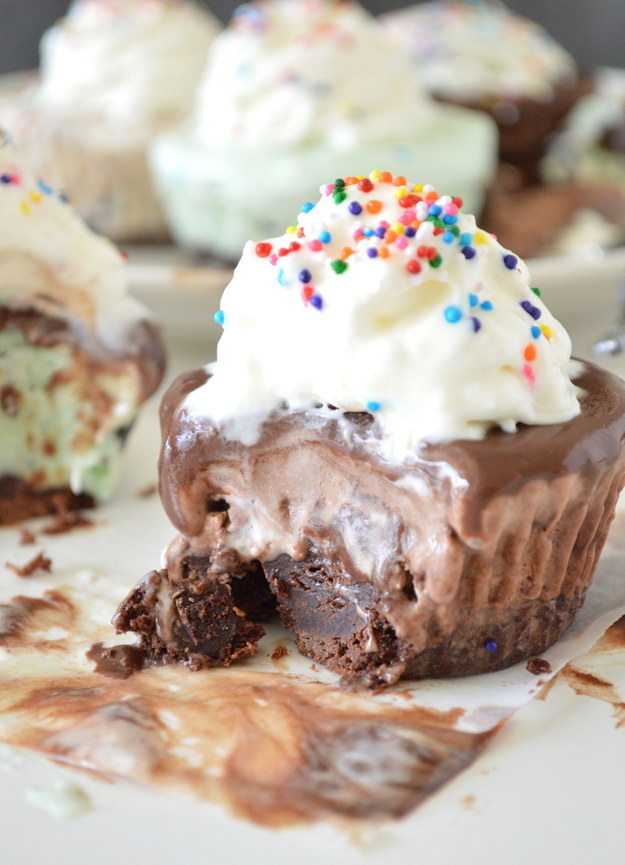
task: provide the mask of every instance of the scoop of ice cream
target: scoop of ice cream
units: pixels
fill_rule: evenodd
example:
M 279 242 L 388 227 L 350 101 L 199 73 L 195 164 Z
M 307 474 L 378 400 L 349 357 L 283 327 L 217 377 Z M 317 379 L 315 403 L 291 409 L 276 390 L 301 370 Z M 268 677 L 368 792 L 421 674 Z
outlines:
M 574 59 L 539 25 L 508 10 L 503 4 L 491 2 L 462 2 L 458 0 L 442 0 L 401 9 L 382 16 L 381 20 L 386 29 L 407 51 L 418 67 L 418 76 L 432 93 L 452 99 L 466 100 L 527 97 L 539 100 L 549 99 L 553 91 L 553 85 L 576 75 Z
M 116 248 L 106 239 L 92 232 L 75 213 L 66 201 L 42 180 L 36 178 L 5 134 L 0 130 L 0 285 L 0 302 L 11 305 L 26 305 L 53 316 L 74 320 L 113 349 L 122 348 L 129 329 L 139 320 L 148 317 L 146 310 L 128 295 L 124 262 Z
M 317 408 L 321 411 L 369 412 L 376 418 L 375 435 L 384 458 L 402 459 L 421 442 L 482 437 L 491 426 L 513 431 L 518 423 L 545 424 L 570 419 L 580 411 L 576 391 L 569 377 L 571 341 L 562 326 L 550 315 L 532 284 L 525 264 L 477 226 L 474 217 L 461 212 L 462 200 L 384 172 L 373 172 L 369 178 L 347 177 L 323 187 L 320 202 L 305 204 L 296 224 L 280 238 L 247 245 L 215 319 L 225 325 L 211 379 L 189 396 L 185 409 L 211 418 L 227 437 L 253 444 L 268 413 L 281 406 Z
M 239 7 L 228 30 L 215 39 L 199 92 L 194 124 L 197 137 L 207 144 L 295 145 L 321 141 L 346 146 L 365 141 L 398 140 L 407 141 L 437 109 L 416 84 L 409 63 L 384 35 L 377 21 L 356 3 L 321 0 L 260 0 Z
M 44 35 L 41 45 L 41 67 L 42 81 L 39 96 L 41 103 L 50 108 L 73 114 L 102 116 L 113 122 L 139 125 L 176 121 L 185 117 L 192 108 L 195 90 L 203 68 L 209 46 L 219 29 L 217 20 L 203 8 L 188 0 L 74 0 L 67 15 Z

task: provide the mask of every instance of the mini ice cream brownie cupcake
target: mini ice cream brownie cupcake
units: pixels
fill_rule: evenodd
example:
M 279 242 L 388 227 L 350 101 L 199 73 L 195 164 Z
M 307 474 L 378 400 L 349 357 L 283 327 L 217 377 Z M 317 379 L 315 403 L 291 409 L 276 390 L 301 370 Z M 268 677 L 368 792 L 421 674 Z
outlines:
M 486 112 L 496 120 L 499 130 L 501 159 L 518 167 L 528 181 L 538 179 L 538 164 L 545 151 L 550 135 L 559 128 L 565 116 L 586 88 L 572 57 L 539 25 L 507 9 L 502 3 L 483 0 L 431 0 L 425 3 L 397 10 L 381 17 L 382 24 L 412 58 L 418 78 L 437 99 Z
M 271 593 L 284 625 L 295 633 L 300 650 L 350 680 L 376 687 L 407 677 L 464 675 L 498 669 L 541 652 L 563 633 L 584 601 L 625 476 L 625 382 L 591 364 L 571 360 L 570 338 L 544 305 L 523 261 L 478 227 L 459 199 L 386 172 L 373 172 L 370 177 L 347 176 L 323 187 L 321 200 L 300 214 L 296 225 L 280 237 L 248 244 L 215 318 L 224 326 L 216 364 L 181 376 L 162 401 L 161 498 L 179 535 L 164 555 L 164 569 L 153 572 L 129 594 L 114 618 L 119 631 L 135 631 L 153 662 L 183 661 L 193 668 L 229 663 L 256 650 Z
M 496 130 L 492 121 L 473 112 L 436 104 L 414 81 L 410 64 L 386 38 L 377 21 L 356 3 L 322 0 L 261 0 L 239 7 L 229 27 L 213 44 L 192 120 L 183 130 L 156 141 L 151 154 L 155 175 L 174 237 L 183 245 L 236 261 L 245 241 L 277 234 L 326 179 L 329 164 L 338 173 L 368 172 L 372 164 L 394 163 L 403 174 L 421 172 L 439 182 L 446 178 L 451 188 L 478 209 L 496 162 Z
M 157 388 L 164 370 L 163 344 L 146 310 L 127 294 L 123 259 L 109 241 L 92 233 L 48 184 L 36 179 L 4 134 L 0 133 L 0 442 L 0 523 L 14 522 L 31 516 L 93 504 L 108 497 L 114 489 L 123 443 L 142 403 Z
M 147 162 L 147 146 L 154 136 L 181 123 L 189 114 L 210 43 L 218 31 L 218 23 L 206 9 L 189 0 L 74 0 L 66 16 L 44 34 L 41 44 L 41 67 L 38 82 L 4 97 L 0 104 L 0 123 L 8 129 L 37 172 L 68 194 L 81 216 L 96 230 L 116 240 L 155 240 L 168 235 L 163 215 L 155 194 Z

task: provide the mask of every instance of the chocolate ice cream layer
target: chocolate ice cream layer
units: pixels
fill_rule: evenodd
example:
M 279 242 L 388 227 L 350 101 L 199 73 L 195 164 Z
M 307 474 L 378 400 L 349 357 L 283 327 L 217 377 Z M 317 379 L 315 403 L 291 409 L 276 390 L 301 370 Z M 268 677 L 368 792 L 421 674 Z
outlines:
M 422 446 L 411 464 L 391 464 L 376 457 L 377 421 L 368 413 L 344 413 L 329 406 L 307 411 L 284 409 L 269 416 L 256 443 L 250 446 L 223 437 L 209 419 L 188 413 L 184 397 L 207 380 L 203 369 L 178 378 L 164 398 L 162 412 L 161 494 L 167 513 L 181 534 L 168 551 L 158 590 L 135 589 L 117 613 L 119 630 L 136 630 L 153 660 L 190 659 L 195 667 L 206 643 L 196 625 L 186 627 L 183 596 L 213 595 L 203 613 L 208 630 L 223 615 L 219 603 L 235 608 L 238 625 L 255 615 L 232 599 L 237 583 L 258 579 L 258 562 L 262 565 L 285 626 L 295 631 L 301 651 L 346 676 L 371 686 L 392 683 L 402 676 L 453 675 L 496 669 L 540 652 L 558 638 L 578 611 L 593 574 L 625 475 L 625 457 L 621 450 L 625 429 L 625 383 L 589 363 L 575 382 L 582 389 L 581 414 L 566 423 L 520 427 L 515 434 L 493 430 L 483 439 Z M 205 663 L 222 663 L 226 642 L 208 647 Z M 223 586 L 217 604 L 214 582 Z

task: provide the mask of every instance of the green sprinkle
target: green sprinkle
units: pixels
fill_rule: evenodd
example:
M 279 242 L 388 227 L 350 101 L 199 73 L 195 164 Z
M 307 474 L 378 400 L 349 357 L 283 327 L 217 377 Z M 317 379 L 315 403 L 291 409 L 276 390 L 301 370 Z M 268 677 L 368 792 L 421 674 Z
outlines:
M 442 259 L 440 255 L 436 255 L 434 258 L 429 260 L 430 267 L 437 268 L 442 264 Z
M 333 197 L 334 203 L 338 205 L 344 201 L 347 197 L 346 191 L 342 188 L 337 188 L 333 193 Z
M 541 295 L 541 291 L 539 288 L 535 287 L 531 287 L 532 292 L 534 292 L 539 298 Z
M 348 263 L 342 260 L 336 260 L 331 263 L 332 269 L 338 274 L 344 273 L 348 268 Z

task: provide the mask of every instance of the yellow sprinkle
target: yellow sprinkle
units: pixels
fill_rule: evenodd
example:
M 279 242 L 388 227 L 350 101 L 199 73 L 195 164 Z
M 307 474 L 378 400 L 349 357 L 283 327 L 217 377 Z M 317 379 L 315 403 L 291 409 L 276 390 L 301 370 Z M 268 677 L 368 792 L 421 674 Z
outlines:
M 474 235 L 474 243 L 480 245 L 486 245 L 489 241 L 488 235 L 481 231 L 477 231 Z
M 553 334 L 552 328 L 548 325 L 541 325 L 541 330 L 544 336 L 549 340 L 552 336 L 552 332 Z
M 31 208 L 30 204 L 26 201 L 22 201 L 21 204 L 21 208 L 22 212 L 26 215 L 29 215 L 31 212 Z
M 413 192 L 417 194 L 420 194 L 423 190 L 423 184 L 415 184 L 413 188 Z
M 371 171 L 369 176 L 370 180 L 375 181 L 379 180 L 380 176 L 381 176 L 381 172 L 377 170 L 373 170 L 375 171 Z
M 404 235 L 406 227 L 403 223 L 399 222 L 395 222 L 391 224 L 391 230 L 395 232 L 398 235 Z
M 395 192 L 395 196 L 397 199 L 402 198 L 409 194 L 407 188 L 403 186 L 398 188 Z
M 43 196 L 35 190 L 31 190 L 29 194 L 30 200 L 34 203 L 39 203 L 43 200 Z
M 365 179 L 365 176 L 363 175 L 356 175 L 356 176 L 359 181 Z
M 293 234 L 297 232 L 298 230 L 298 226 L 293 226 L 293 225 L 286 228 L 286 234 Z

